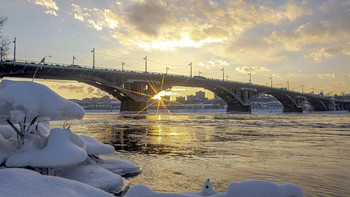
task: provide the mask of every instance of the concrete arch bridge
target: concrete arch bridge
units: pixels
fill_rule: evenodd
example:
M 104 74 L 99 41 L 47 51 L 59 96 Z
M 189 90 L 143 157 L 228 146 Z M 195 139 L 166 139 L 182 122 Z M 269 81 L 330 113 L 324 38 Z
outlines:
M 23 62 L 14 62 L 6 60 L 0 66 L 0 78 L 7 77 L 13 77 L 32 78 L 35 72 L 35 78 L 48 79 L 71 80 L 85 83 L 98 88 L 112 95 L 121 101 L 121 112 L 136 112 L 143 109 L 147 106 L 146 101 L 156 94 L 153 88 L 165 90 L 174 86 L 197 87 L 204 88 L 214 93 L 223 99 L 227 104 L 227 112 L 251 112 L 250 102 L 255 98 L 262 94 L 267 94 L 271 95 L 281 102 L 284 108 L 283 112 L 302 112 L 305 100 L 309 102 L 315 111 L 325 111 L 350 110 L 350 102 L 343 101 L 312 94 L 305 94 L 284 89 L 267 87 L 253 84 L 204 78 L 198 76 L 192 77 L 176 75 L 167 75 L 156 73 L 101 69 L 84 68 L 74 65 L 67 66 L 61 65 L 52 65 Z

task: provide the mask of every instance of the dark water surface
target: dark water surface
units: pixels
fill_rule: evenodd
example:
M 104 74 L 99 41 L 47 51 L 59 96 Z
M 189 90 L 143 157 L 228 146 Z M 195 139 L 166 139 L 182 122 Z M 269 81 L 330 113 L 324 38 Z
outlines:
M 179 192 L 196 191 L 201 190 L 203 184 L 206 179 L 210 178 L 215 189 L 225 193 L 228 183 L 254 179 L 261 179 L 273 181 L 279 184 L 291 182 L 300 186 L 304 192 L 305 196 L 337 196 L 341 197 L 350 196 L 350 114 L 344 114 L 197 114 L 151 114 L 135 116 L 106 113 L 87 113 L 83 120 L 73 122 L 71 129 L 75 133 L 88 135 L 96 138 L 102 142 L 113 145 L 117 151 L 113 156 L 130 161 L 143 168 L 143 173 L 136 177 L 129 179 L 131 185 L 144 184 L 156 191 Z M 54 127 L 61 127 L 61 121 L 50 124 Z

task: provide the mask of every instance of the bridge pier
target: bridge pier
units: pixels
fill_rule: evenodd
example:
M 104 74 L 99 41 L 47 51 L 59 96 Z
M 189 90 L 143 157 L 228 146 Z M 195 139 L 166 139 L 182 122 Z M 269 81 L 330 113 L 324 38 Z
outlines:
M 126 101 L 121 101 L 121 104 L 120 113 L 125 114 L 130 114 L 143 113 L 147 113 L 147 103 L 145 102 L 138 102 L 130 100 L 124 100 Z
M 297 113 L 302 113 L 303 111 L 303 109 L 302 108 L 294 107 L 285 107 L 284 105 L 283 109 L 283 113 L 288 113 L 292 112 Z
M 251 106 L 249 105 L 245 106 L 237 104 L 228 104 L 227 107 L 227 113 L 251 113 Z

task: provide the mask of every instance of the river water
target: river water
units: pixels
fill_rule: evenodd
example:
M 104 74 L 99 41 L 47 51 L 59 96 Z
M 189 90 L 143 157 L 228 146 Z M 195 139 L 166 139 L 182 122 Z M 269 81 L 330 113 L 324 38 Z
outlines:
M 306 196 L 324 196 L 341 197 L 350 196 L 350 114 L 253 114 L 197 113 L 148 114 L 135 116 L 112 113 L 87 113 L 82 121 L 73 121 L 71 129 L 75 133 L 88 135 L 96 138 L 102 142 L 113 145 L 117 150 L 113 156 L 130 161 L 143 168 L 143 172 L 139 176 L 128 179 L 131 185 L 144 184 L 156 191 L 170 192 L 200 191 L 204 182 L 209 177 L 215 190 L 225 193 L 228 183 L 254 179 L 261 179 L 273 181 L 279 184 L 294 183 L 301 187 Z M 62 127 L 62 121 L 50 124 L 54 127 Z

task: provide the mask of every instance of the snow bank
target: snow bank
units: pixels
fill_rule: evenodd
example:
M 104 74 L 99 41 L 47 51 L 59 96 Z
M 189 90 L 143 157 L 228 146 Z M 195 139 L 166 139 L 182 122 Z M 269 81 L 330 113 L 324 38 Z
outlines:
M 97 161 L 97 165 L 110 171 L 114 173 L 118 174 L 122 176 L 133 176 L 137 175 L 141 173 L 141 168 L 132 163 L 128 161 L 122 160 L 116 158 L 104 156 L 100 156 L 98 160 Z
M 5 123 L 5 120 L 10 119 L 14 123 L 18 123 L 19 121 L 23 121 L 24 115 L 30 121 L 37 116 L 43 117 L 47 117 L 52 120 L 60 120 L 81 119 L 85 112 L 83 108 L 77 104 L 74 103 L 63 98 L 45 86 L 34 82 L 24 81 L 18 81 L 2 80 L 0 83 L 0 119 L 1 123 Z
M 111 145 L 104 144 L 93 138 L 89 136 L 84 135 L 80 135 L 80 139 L 81 137 L 84 141 L 86 145 L 86 151 L 88 155 L 92 155 L 107 154 L 111 154 L 115 151 L 114 147 L 110 146 Z
M 96 165 L 89 163 L 91 164 L 85 165 L 79 165 L 75 167 L 65 171 L 64 173 L 60 175 L 61 177 L 69 179 L 78 181 L 103 190 L 108 192 L 111 193 L 118 193 L 124 190 L 126 185 L 128 185 L 129 184 L 125 184 L 123 178 L 119 175 L 113 173 L 103 168 Z
M 0 180 L 1 196 L 12 197 L 24 196 L 29 197 L 45 196 L 60 197 L 64 196 L 75 197 L 82 197 L 80 196 L 89 197 L 109 197 L 114 196 L 103 191 L 90 186 L 79 182 L 52 176 L 45 176 L 31 170 L 22 169 L 14 168 L 7 168 L 3 169 L 0 169 Z
M 150 197 L 148 196 L 157 197 L 181 197 L 200 196 L 223 197 L 304 197 L 302 190 L 298 186 L 291 184 L 278 185 L 272 182 L 263 180 L 253 180 L 241 182 L 233 182 L 229 184 L 226 193 L 219 193 L 211 188 L 211 184 L 208 180 L 204 185 L 203 190 L 199 192 L 191 192 L 176 194 L 178 193 L 162 193 L 153 191 L 145 185 L 136 185 L 130 188 L 126 197 Z
M 28 147 L 26 152 L 18 152 L 12 155 L 7 159 L 6 164 L 7 167 L 23 167 L 27 166 L 36 167 L 62 167 L 74 165 L 81 163 L 85 160 L 87 156 L 86 152 L 82 146 L 78 144 L 79 140 L 79 136 L 73 133 L 69 130 L 60 129 L 56 128 L 57 129 L 52 129 L 48 138 L 47 145 L 42 149 L 35 149 L 35 147 L 29 148 Z

